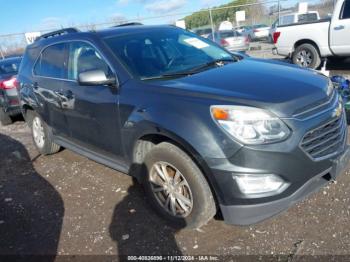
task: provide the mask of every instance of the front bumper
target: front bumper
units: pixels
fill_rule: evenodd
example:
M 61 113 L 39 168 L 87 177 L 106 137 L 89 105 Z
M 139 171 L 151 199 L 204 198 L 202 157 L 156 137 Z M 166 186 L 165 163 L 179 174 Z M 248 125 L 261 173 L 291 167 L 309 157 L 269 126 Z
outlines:
M 328 109 L 312 116 L 305 115 L 301 118 L 292 118 L 283 120 L 293 131 L 289 138 L 279 143 L 256 146 L 244 146 L 231 157 L 224 159 L 205 159 L 212 173 L 212 184 L 219 202 L 225 221 L 230 224 L 245 225 L 257 223 L 281 212 L 320 188 L 343 172 L 350 159 L 350 150 L 347 144 L 347 127 L 345 121 L 345 111 L 339 117 L 335 116 L 336 109 L 340 107 L 337 96 Z M 266 194 L 254 195 L 244 194 L 237 183 L 235 177 L 248 174 L 256 175 L 272 174 L 281 178 L 288 186 L 283 191 Z M 307 141 L 314 141 L 318 144 L 323 144 L 322 148 L 312 147 L 317 149 L 316 152 L 325 152 L 325 156 L 320 158 L 311 151 L 303 146 L 305 136 Z M 315 134 L 315 136 L 324 137 L 319 141 L 305 134 Z M 333 147 L 335 151 L 326 151 Z M 333 127 L 331 123 L 339 123 Z M 329 132 L 335 132 L 336 136 Z
M 348 146 L 343 154 L 335 160 L 333 166 L 309 180 L 290 196 L 270 202 L 248 205 L 220 205 L 220 206 L 225 222 L 229 224 L 242 225 L 248 225 L 257 223 L 273 216 L 289 208 L 289 207 L 302 200 L 314 192 L 317 191 L 328 183 L 330 179 L 334 179 L 340 175 L 343 172 L 350 160 L 350 149 Z
M 278 51 L 276 47 L 273 47 L 272 50 L 272 54 L 274 55 L 278 55 Z

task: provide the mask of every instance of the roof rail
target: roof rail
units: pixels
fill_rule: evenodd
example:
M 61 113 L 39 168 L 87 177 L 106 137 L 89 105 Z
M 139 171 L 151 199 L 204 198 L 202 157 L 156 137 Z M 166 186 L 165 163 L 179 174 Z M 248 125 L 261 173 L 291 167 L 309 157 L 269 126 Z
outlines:
M 120 27 L 129 26 L 133 26 L 144 25 L 142 23 L 136 22 L 132 22 L 128 23 L 125 23 L 114 26 L 112 27 Z
M 51 32 L 44 34 L 37 38 L 37 40 L 51 38 L 49 37 L 53 37 L 66 34 L 75 33 L 79 32 L 79 30 L 75 28 L 65 28 L 63 29 Z

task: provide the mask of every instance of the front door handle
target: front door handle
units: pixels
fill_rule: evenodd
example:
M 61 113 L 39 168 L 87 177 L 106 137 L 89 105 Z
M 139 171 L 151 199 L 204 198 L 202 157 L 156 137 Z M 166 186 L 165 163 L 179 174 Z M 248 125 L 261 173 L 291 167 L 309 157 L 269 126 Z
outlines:
M 72 91 L 70 90 L 69 90 L 65 92 L 61 90 L 62 91 L 55 91 L 55 93 L 59 98 L 60 99 L 61 107 L 65 109 L 74 109 L 75 97 Z
M 334 27 L 334 30 L 341 30 L 345 29 L 345 26 L 341 25 Z

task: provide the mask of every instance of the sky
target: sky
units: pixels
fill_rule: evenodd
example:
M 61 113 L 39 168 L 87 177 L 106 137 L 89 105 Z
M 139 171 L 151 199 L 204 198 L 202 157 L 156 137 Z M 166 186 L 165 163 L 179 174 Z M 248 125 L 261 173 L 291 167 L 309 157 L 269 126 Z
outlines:
M 111 22 L 113 17 L 130 19 L 159 16 L 165 16 L 161 18 L 146 20 L 142 23 L 149 24 L 154 24 L 169 23 L 190 13 L 197 10 L 230 2 L 232 0 L 29 0 L 0 0 L 2 13 L 1 18 L 0 35 L 16 33 L 29 32 L 85 24 L 93 24 L 98 23 Z M 300 0 L 288 0 L 282 5 L 293 5 Z M 175 17 L 168 14 L 182 13 Z M 306 0 L 314 2 L 318 0 Z

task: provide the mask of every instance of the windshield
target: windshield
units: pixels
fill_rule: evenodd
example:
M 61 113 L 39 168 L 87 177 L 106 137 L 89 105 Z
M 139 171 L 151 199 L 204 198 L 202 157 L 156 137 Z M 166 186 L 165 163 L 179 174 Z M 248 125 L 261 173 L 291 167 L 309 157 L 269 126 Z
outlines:
M 234 31 L 224 31 L 220 32 L 221 37 L 224 38 L 234 37 L 235 35 L 234 36 Z
M 17 61 L 0 61 L 0 74 L 17 74 L 20 62 L 20 61 L 15 60 Z
M 133 33 L 126 35 L 109 37 L 104 39 L 113 52 L 134 76 L 143 79 L 160 77 L 164 75 L 175 74 L 182 72 L 189 71 L 202 65 L 218 60 L 233 59 L 231 54 L 210 41 L 199 37 L 195 34 L 181 29 L 173 28 L 166 28 L 162 29 Z

